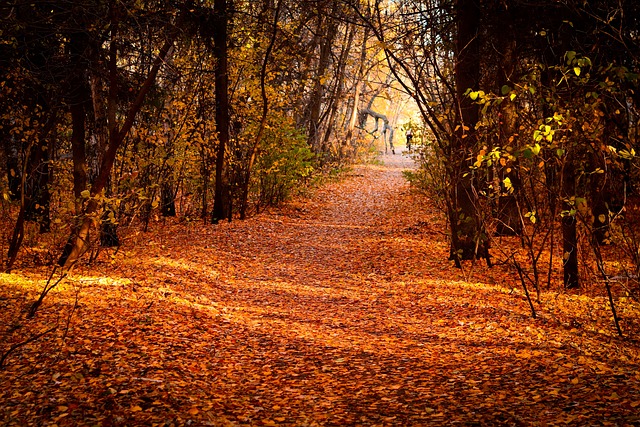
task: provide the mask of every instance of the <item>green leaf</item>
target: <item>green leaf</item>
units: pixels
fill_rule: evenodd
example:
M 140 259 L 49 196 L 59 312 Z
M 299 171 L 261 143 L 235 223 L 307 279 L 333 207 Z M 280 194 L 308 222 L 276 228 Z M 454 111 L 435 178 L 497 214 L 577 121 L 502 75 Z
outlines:
M 510 86 L 506 85 L 503 85 L 501 89 L 502 96 L 503 95 L 507 95 L 511 90 Z
M 90 193 L 89 190 L 83 190 L 81 193 L 81 197 L 84 198 L 88 198 L 90 197 Z

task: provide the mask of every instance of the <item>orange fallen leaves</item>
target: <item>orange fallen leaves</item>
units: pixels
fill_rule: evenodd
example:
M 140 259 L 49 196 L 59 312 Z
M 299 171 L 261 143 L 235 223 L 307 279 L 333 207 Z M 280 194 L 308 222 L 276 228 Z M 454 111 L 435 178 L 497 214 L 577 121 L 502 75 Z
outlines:
M 8 309 L 28 302 L 40 284 L 32 279 L 2 286 L 0 318 L 6 324 L 21 322 L 7 337 L 12 340 L 57 321 L 59 329 L 11 355 L 5 370 L 0 372 L 0 425 L 203 425 L 226 426 L 249 425 L 452 425 L 606 424 L 631 425 L 639 422 L 640 383 L 638 342 L 612 339 L 606 303 L 591 297 L 544 294 L 539 319 L 531 319 L 525 299 L 507 285 L 517 280 L 508 270 L 476 266 L 470 282 L 449 265 L 439 214 L 423 199 L 409 190 L 401 177 L 399 157 L 388 156 L 385 165 L 362 166 L 350 179 L 330 185 L 311 198 L 248 220 L 215 226 L 168 224 L 118 252 L 115 265 L 108 259 L 77 269 L 73 277 L 50 295 L 36 318 L 28 322 Z M 625 301 L 627 325 L 638 325 L 638 310 Z

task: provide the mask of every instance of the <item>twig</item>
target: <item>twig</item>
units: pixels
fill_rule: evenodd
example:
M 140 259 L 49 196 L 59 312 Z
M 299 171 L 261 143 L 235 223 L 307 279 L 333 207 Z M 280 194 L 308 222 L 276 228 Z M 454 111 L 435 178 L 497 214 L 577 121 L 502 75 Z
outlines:
M 518 261 L 515 258 L 515 256 L 512 256 L 512 264 L 517 270 L 528 302 L 531 310 L 532 316 L 534 319 L 537 317 L 535 309 L 533 304 L 527 287 L 526 282 L 522 268 Z
M 5 363 L 10 354 L 17 349 L 32 342 L 53 331 L 57 329 L 58 325 L 52 327 L 23 341 L 13 344 L 0 358 L 0 370 L 3 370 L 5 366 Z
M 52 285 L 50 284 L 57 269 L 57 265 L 53 270 L 42 291 L 38 299 L 34 302 L 32 304 L 26 316 L 27 319 L 30 319 L 34 317 L 38 309 L 41 305 L 44 299 L 50 291 L 54 288 L 67 276 L 67 272 L 64 272 L 58 280 L 54 283 Z
M 75 298 L 73 306 L 70 311 L 66 321 L 65 328 L 62 339 L 63 343 L 65 341 L 69 330 L 71 319 L 74 313 L 78 306 L 78 300 L 79 300 L 78 296 L 80 291 L 77 289 L 75 294 Z

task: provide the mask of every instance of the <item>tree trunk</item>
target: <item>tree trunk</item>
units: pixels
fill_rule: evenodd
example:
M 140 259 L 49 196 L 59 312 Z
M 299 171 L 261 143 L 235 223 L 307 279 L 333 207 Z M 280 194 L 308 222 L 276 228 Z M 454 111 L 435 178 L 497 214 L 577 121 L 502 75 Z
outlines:
M 352 108 L 350 114 L 344 145 L 346 150 L 347 143 L 353 147 L 353 154 L 355 157 L 355 151 L 357 146 L 353 141 L 353 133 L 358 123 L 358 115 L 361 93 L 362 82 L 364 78 L 365 67 L 367 56 L 367 52 L 366 47 L 370 30 L 368 26 L 364 28 L 357 75 L 353 87 Z
M 175 217 L 176 215 L 175 192 L 172 186 L 168 183 L 163 183 L 161 189 L 161 212 L 162 216 L 167 217 Z
M 51 171 L 49 163 L 50 153 L 54 148 L 54 138 L 52 134 L 57 122 L 57 114 L 53 111 L 42 129 L 40 129 L 36 143 L 26 155 L 25 161 L 26 165 L 24 172 L 26 174 L 21 191 L 24 195 L 23 201 L 24 205 L 24 221 L 34 221 L 38 223 L 40 233 L 45 233 L 50 231 L 50 205 L 51 195 L 50 191 Z M 42 105 L 47 105 L 45 100 Z
M 69 44 L 69 53 L 73 71 L 73 75 L 69 83 L 69 98 L 72 126 L 71 142 L 73 161 L 73 187 L 75 202 L 75 217 L 73 221 L 71 234 L 58 261 L 59 265 L 66 266 L 73 252 L 75 247 L 83 247 L 87 242 L 89 228 L 82 232 L 82 225 L 86 218 L 83 214 L 83 193 L 87 188 L 88 178 L 86 156 L 86 123 L 87 107 L 90 103 L 91 95 L 87 75 L 87 66 L 85 53 L 89 44 L 87 33 L 78 33 L 71 36 Z
M 269 108 L 269 101 L 266 90 L 266 79 L 268 62 L 276 41 L 281 2 L 278 0 L 274 14 L 273 27 L 271 37 L 262 62 L 260 76 L 260 84 L 262 104 L 262 109 L 260 125 L 254 142 L 249 153 L 249 158 L 246 167 L 246 172 L 242 184 L 241 195 L 240 218 L 245 220 L 248 204 L 248 200 L 251 177 L 251 172 L 257 156 L 259 146 L 262 142 L 264 131 L 266 127 Z
M 577 221 L 576 213 L 570 214 L 571 211 L 575 212 L 576 206 L 563 201 L 563 208 L 564 214 L 561 222 L 563 245 L 563 279 L 565 288 L 569 289 L 574 288 L 579 288 L 578 261 Z M 575 163 L 567 161 L 563 170 L 562 185 L 564 200 L 568 200 L 576 194 L 576 189 L 575 174 L 573 164 Z
M 502 95 L 502 86 L 513 86 L 511 79 L 517 64 L 517 50 L 515 31 L 511 23 L 513 20 L 509 10 L 501 5 L 496 5 L 497 9 L 492 13 L 493 17 L 489 38 L 494 55 L 491 55 L 489 60 L 493 60 L 497 62 L 495 79 L 488 84 L 494 84 L 490 90 Z M 517 198 L 521 186 L 516 165 L 510 163 L 505 165 L 498 164 L 497 171 L 501 190 L 498 199 L 496 217 L 497 221 L 496 234 L 503 236 L 521 235 L 522 229 L 522 223 Z M 510 139 L 517 133 L 517 114 L 514 102 L 506 100 L 499 105 L 498 145 L 503 148 L 511 145 Z M 511 183 L 511 191 L 507 191 L 503 183 L 507 177 Z
M 311 93 L 308 111 L 308 117 L 306 121 L 308 129 L 308 143 L 316 153 L 327 154 L 322 151 L 320 134 L 320 127 L 322 123 L 321 116 L 325 88 L 323 82 L 331 61 L 331 54 L 333 45 L 333 41 L 336 35 L 337 23 L 332 17 L 333 13 L 329 16 L 322 16 L 323 11 L 318 10 L 319 20 L 317 32 L 321 35 L 320 40 L 318 62 L 314 77 L 314 87 Z M 336 11 L 338 2 L 334 2 L 333 12 Z
M 21 198 L 21 176 L 20 145 L 16 140 L 15 136 L 11 135 L 8 131 L 2 133 L 3 138 L 5 162 L 7 177 L 10 201 L 19 201 Z
M 116 247 L 120 246 L 120 241 L 117 234 L 117 224 L 115 218 L 116 213 L 108 205 L 102 216 L 100 226 L 100 246 L 105 247 Z
M 215 119 L 218 136 L 218 144 L 216 152 L 216 162 L 214 200 L 211 221 L 214 225 L 224 218 L 231 218 L 230 197 L 230 188 L 227 180 L 225 156 L 230 136 L 230 122 L 228 88 L 229 84 L 228 75 L 228 38 L 229 8 L 226 0 L 214 0 L 215 25 L 213 30 L 214 56 L 216 60 L 216 65 L 214 73 L 215 87 Z
M 452 178 L 450 220 L 452 235 L 451 256 L 457 263 L 461 260 L 471 260 L 481 256 L 489 261 L 488 244 L 483 228 L 479 221 L 476 209 L 477 197 L 468 159 L 476 142 L 475 126 L 478 120 L 478 106 L 465 94 L 468 89 L 479 88 L 479 49 L 478 34 L 480 11 L 474 0 L 458 0 L 456 7 L 457 16 L 456 59 L 454 73 L 456 88 L 457 117 L 450 153 L 450 173 Z
M 321 152 L 327 152 L 328 150 L 329 142 L 334 133 L 333 130 L 336 123 L 336 118 L 338 113 L 344 90 L 345 74 L 347 62 L 347 58 L 350 52 L 352 43 L 355 35 L 355 25 L 350 25 L 345 31 L 345 39 L 344 37 L 341 53 L 338 60 L 338 69 L 336 73 L 336 82 L 334 91 L 331 98 L 331 103 L 327 122 L 327 126 L 325 130 L 321 145 Z M 341 153 L 337 152 L 337 157 L 341 157 Z

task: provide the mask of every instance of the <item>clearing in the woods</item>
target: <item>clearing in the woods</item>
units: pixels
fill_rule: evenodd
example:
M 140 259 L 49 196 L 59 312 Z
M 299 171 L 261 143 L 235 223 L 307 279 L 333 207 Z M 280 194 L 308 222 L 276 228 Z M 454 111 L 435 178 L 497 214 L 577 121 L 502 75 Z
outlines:
M 427 199 L 411 191 L 401 172 L 413 164 L 405 155 L 386 156 L 373 164 L 355 167 L 344 180 L 330 184 L 311 196 L 247 220 L 217 225 L 158 223 L 152 231 L 132 237 L 117 253 L 104 253 L 91 265 L 78 268 L 49 295 L 33 320 L 26 320 L 22 310 L 36 297 L 44 283 L 40 276 L 25 271 L 0 275 L 0 317 L 6 327 L 1 351 L 50 327 L 57 329 L 11 352 L 0 375 L 0 425 L 71 426 L 191 425 L 195 426 L 276 425 L 296 426 L 395 425 L 640 425 L 640 396 L 639 345 L 632 337 L 617 338 L 604 297 L 544 292 L 535 320 L 518 286 L 517 275 L 504 267 L 487 268 L 480 262 L 457 271 L 448 260 L 445 226 Z M 623 305 L 619 313 L 628 319 L 638 313 Z

